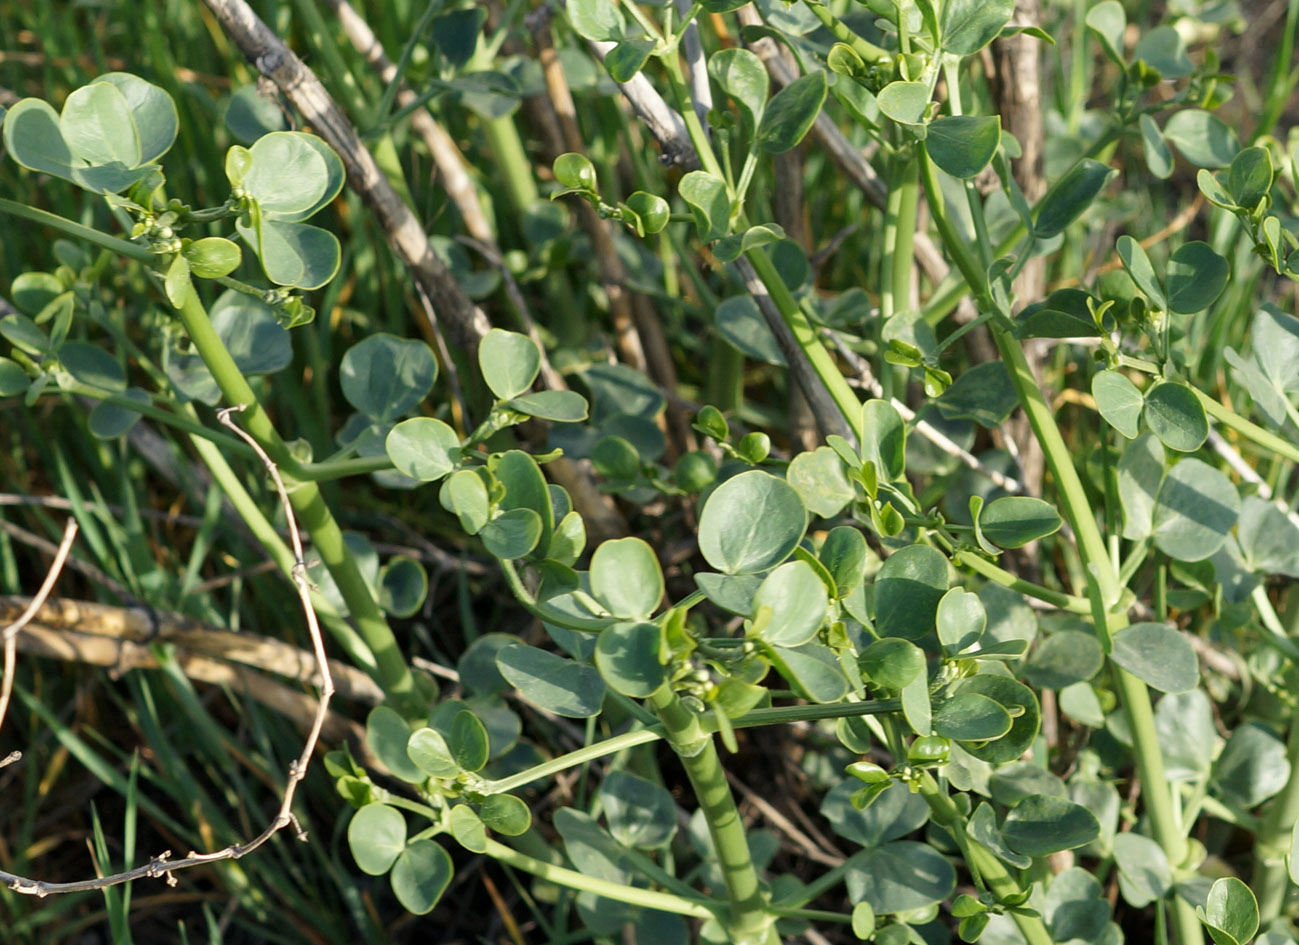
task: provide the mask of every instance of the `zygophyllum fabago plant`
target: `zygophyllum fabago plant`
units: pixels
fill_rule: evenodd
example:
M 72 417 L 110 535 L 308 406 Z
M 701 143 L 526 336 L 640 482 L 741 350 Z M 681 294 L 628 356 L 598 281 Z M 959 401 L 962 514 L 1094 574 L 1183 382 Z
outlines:
M 231 196 L 223 206 L 196 210 L 169 196 L 156 162 L 176 133 L 165 94 L 133 77 L 112 73 L 70 95 L 62 110 L 26 99 L 5 116 L 5 146 L 22 165 L 100 194 L 131 227 L 125 241 L 8 201 L 1 208 L 149 265 L 193 348 L 167 364 L 167 393 L 129 389 L 116 359 L 68 335 L 94 264 L 24 277 L 19 314 L 0 322 L 14 357 L 0 366 L 6 394 L 74 393 L 101 401 L 90 421 L 99 436 L 119 436 L 137 413 L 190 431 L 213 472 L 229 469 L 186 398 L 246 406 L 245 427 L 290 483 L 288 493 L 352 620 L 329 623 L 353 659 L 376 675 L 389 700 L 368 715 L 366 742 L 381 772 L 338 750 L 325 763 L 351 813 L 346 838 L 359 869 L 389 879 L 398 902 L 416 914 L 432 910 L 452 881 L 456 847 L 535 876 L 539 919 L 571 889 L 580 919 L 596 938 L 761 943 L 840 923 L 861 941 L 1119 944 L 1115 897 L 1155 942 L 1294 942 L 1286 908 L 1299 799 L 1299 729 L 1294 722 L 1296 593 L 1274 579 L 1299 576 L 1299 526 L 1287 500 L 1298 460 L 1299 320 L 1238 280 L 1246 267 L 1270 273 L 1267 291 L 1299 275 L 1295 146 L 1272 137 L 1277 114 L 1249 146 L 1214 112 L 1230 95 L 1212 48 L 1191 49 L 1172 25 L 1131 37 L 1120 3 L 1077 4 L 1073 56 L 1098 47 L 1114 80 L 1105 112 L 1056 156 L 1045 193 L 1028 198 L 1012 168 L 1024 149 L 993 108 L 985 62 L 990 43 L 1018 35 L 1054 43 L 1037 27 L 1014 24 L 1008 0 L 638 3 L 567 0 L 562 28 L 595 53 L 635 110 L 677 170 L 634 167 L 639 187 L 623 196 L 605 141 L 593 157 L 570 150 L 553 161 L 554 198 L 582 201 L 681 268 L 713 316 L 717 404 L 693 411 L 694 445 L 667 464 L 663 392 L 629 367 L 589 361 L 574 369 L 586 391 L 533 390 L 546 356 L 528 335 L 492 328 L 472 356 L 490 404 L 467 427 L 448 412 L 410 417 L 433 388 L 438 366 L 424 345 L 379 334 L 343 356 L 342 392 L 355 411 L 338 455 L 317 463 L 296 454 L 259 409 L 247 376 L 276 370 L 292 329 L 312 316 L 297 290 L 322 286 L 338 268 L 338 242 L 304 222 L 339 191 L 343 174 L 333 151 L 312 135 L 275 131 L 226 157 Z M 518 605 L 542 625 L 548 640 L 495 631 L 475 640 L 458 662 L 463 699 L 437 699 L 412 676 L 384 617 L 424 598 L 422 571 L 395 561 L 376 579 L 362 574 L 313 483 L 369 472 L 406 489 L 432 483 L 437 502 L 499 567 Z M 821 815 L 854 851 L 816 876 L 776 872 L 765 835 L 746 826 L 726 772 L 748 729 L 796 724 L 816 745 Z M 778 219 L 779 163 L 812 133 L 884 203 L 865 263 L 835 268 L 837 294 L 822 293 L 794 216 Z M 1152 240 L 1139 219 L 1103 246 L 1111 265 L 1086 267 L 1071 235 L 1134 188 L 1189 168 L 1213 213 L 1203 239 Z M 689 572 L 664 568 L 665 549 L 633 534 L 587 546 L 585 519 L 545 468 L 562 454 L 589 460 L 606 488 L 644 521 L 663 508 L 688 509 Z M 812 449 L 757 429 L 742 401 L 744 360 L 782 367 L 824 436 Z M 1235 647 L 1271 702 L 1222 737 L 1198 652 Z M 580 748 L 544 759 L 524 741 L 506 695 L 550 716 L 590 720 Z M 1021 415 L 1048 473 L 1038 489 L 1005 451 L 972 455 L 976 442 L 1001 432 Z M 599 781 L 541 819 L 529 805 L 538 782 L 601 762 Z M 1067 429 L 1034 370 L 1045 338 L 1084 412 Z M 1057 254 L 1077 264 L 1067 284 L 1021 298 L 1022 273 Z M 532 418 L 553 423 L 544 452 L 504 431 Z M 1225 859 L 1221 824 L 1249 837 L 1253 863 Z M 271 289 L 230 278 L 249 248 Z M 1248 320 L 1243 345 L 1205 358 L 1233 321 Z M 956 343 L 978 338 L 990 355 L 964 367 Z M 229 224 L 235 237 L 186 238 L 185 227 Z M 202 279 L 228 289 L 209 312 Z M 1238 392 L 1228 404 L 1211 366 Z M 447 57 L 448 78 L 472 61 Z

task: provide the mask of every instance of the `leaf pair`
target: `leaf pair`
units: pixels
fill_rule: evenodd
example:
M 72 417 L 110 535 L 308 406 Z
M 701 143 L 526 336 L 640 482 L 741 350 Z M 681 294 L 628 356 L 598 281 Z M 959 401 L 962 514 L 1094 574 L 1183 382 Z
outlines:
M 253 248 L 268 279 L 279 285 L 313 289 L 326 284 L 337 271 L 341 258 L 340 243 L 330 231 L 303 223 L 336 197 L 344 182 L 344 168 L 336 153 L 319 137 L 299 132 L 273 132 L 257 140 L 249 150 L 237 145 L 226 154 L 225 171 L 231 185 L 248 198 L 247 210 L 237 220 L 236 229 L 247 244 Z
M 162 89 L 130 74 L 111 72 L 70 93 L 60 114 L 42 99 L 21 99 L 4 117 L 4 143 L 11 156 L 25 168 L 66 179 L 87 190 L 101 194 L 120 193 L 145 178 L 174 142 L 178 128 L 177 112 L 169 95 Z

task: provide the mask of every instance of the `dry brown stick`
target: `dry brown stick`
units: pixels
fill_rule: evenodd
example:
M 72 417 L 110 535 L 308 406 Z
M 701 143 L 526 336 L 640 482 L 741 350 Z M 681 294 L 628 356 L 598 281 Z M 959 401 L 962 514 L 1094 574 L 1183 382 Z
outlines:
M 463 292 L 433 250 L 422 225 L 385 176 L 351 124 L 316 76 L 250 8 L 244 0 L 204 0 L 229 36 L 258 71 L 275 82 L 287 99 L 302 113 L 313 129 L 337 152 L 346 169 L 349 184 L 369 206 L 395 253 L 405 263 L 430 301 L 438 318 L 445 322 L 451 342 L 470 352 L 491 327 L 486 315 Z
M 119 671 L 158 666 L 150 646 L 159 643 L 172 644 L 182 665 L 187 658 L 214 660 L 224 664 L 238 663 L 301 683 L 320 686 L 321 680 L 311 653 L 278 639 L 247 632 L 236 633 L 177 614 L 55 597 L 44 602 L 33 616 L 28 628 L 41 628 L 45 635 L 36 650 L 51 656 L 114 667 Z M 332 660 L 328 661 L 338 695 L 369 705 L 378 705 L 383 699 L 382 691 L 367 674 L 347 664 Z M 25 597 L 0 597 L 0 622 L 27 607 L 29 602 Z M 195 676 L 209 682 L 227 682 L 227 678 L 215 679 L 209 675 Z
M 424 142 L 441 174 L 445 189 L 455 204 L 470 235 L 481 242 L 494 243 L 494 231 L 483 210 L 473 181 L 466 168 L 465 162 L 453 139 L 424 107 L 410 113 L 411 126 Z M 396 65 L 390 60 L 378 39 L 368 25 L 347 0 L 327 0 L 350 42 L 386 84 L 398 80 L 396 103 L 404 108 L 416 100 L 417 96 L 398 76 Z
M 69 553 L 78 530 L 76 519 L 71 517 L 66 523 L 64 533 L 49 570 L 37 593 L 18 617 L 3 630 L 3 674 L 0 678 L 0 728 L 2 728 L 12 690 L 14 679 L 18 635 L 31 621 L 53 589 Z M 21 752 L 13 752 L 0 762 L 0 767 L 21 759 Z
M 178 644 L 174 652 L 175 665 L 189 678 L 207 684 L 224 686 L 282 714 L 305 732 L 310 729 L 318 701 L 315 697 L 270 678 L 245 661 L 233 661 L 230 654 L 208 657 Z M 18 639 L 18 651 L 26 655 L 105 668 L 115 675 L 133 669 L 158 669 L 163 665 L 153 648 L 146 643 L 52 626 L 33 621 Z M 347 741 L 355 753 L 365 740 L 362 727 L 343 716 L 330 711 L 322 730 L 323 738 L 332 743 Z M 382 700 L 382 694 L 366 676 L 371 693 L 364 684 L 356 687 L 339 679 L 336 695 L 355 698 L 368 706 Z M 331 672 L 348 671 L 354 675 L 363 675 L 351 667 L 334 661 L 331 665 Z M 212 641 L 208 648 L 218 650 L 216 642 Z M 297 651 L 305 659 L 309 654 Z M 303 676 L 315 676 L 313 671 Z
M 88 880 L 54 883 L 32 879 L 0 870 L 0 880 L 13 892 L 41 897 L 48 895 L 101 889 L 149 877 L 163 877 L 169 885 L 176 885 L 175 871 L 222 860 L 240 858 L 257 849 L 284 827 L 293 825 L 299 839 L 305 841 L 308 837 L 291 809 L 297 786 L 304 777 L 328 715 L 328 705 L 334 690 L 321 632 L 312 605 L 303 548 L 286 488 L 277 468 L 255 440 L 231 420 L 232 413 L 242 410 L 243 406 L 219 410 L 218 419 L 251 446 L 265 465 L 275 485 L 288 525 L 295 562 L 291 575 L 305 617 L 321 679 L 320 694 L 313 719 L 300 756 L 291 763 L 278 812 L 261 833 L 246 843 L 236 844 L 208 853 L 191 852 L 181 861 L 170 861 L 171 851 L 165 851 L 140 867 Z

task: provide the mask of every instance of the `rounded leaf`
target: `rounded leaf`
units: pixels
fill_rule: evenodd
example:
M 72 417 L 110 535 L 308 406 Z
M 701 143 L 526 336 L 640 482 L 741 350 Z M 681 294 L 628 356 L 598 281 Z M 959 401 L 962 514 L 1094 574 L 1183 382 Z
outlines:
M 71 92 L 65 101 L 60 118 L 60 132 L 73 154 L 91 166 L 116 164 L 133 169 L 143 163 L 140 139 L 126 99 L 115 85 L 95 82 Z
M 896 552 L 884 562 L 875 580 L 875 623 L 877 631 L 881 637 L 899 637 L 912 640 L 921 638 L 934 627 L 938 605 L 948 588 L 948 567 L 946 557 L 934 548 L 922 545 L 911 545 Z
M 258 139 L 250 148 L 251 166 L 243 176 L 243 187 L 257 202 L 264 219 L 291 223 L 308 219 L 338 194 L 344 179 L 344 172 L 337 154 L 319 137 L 302 132 L 286 131 L 267 134 Z
M 1239 141 L 1234 131 L 1216 115 L 1202 109 L 1181 109 L 1172 115 L 1163 129 L 1163 137 L 1173 144 L 1188 162 L 1202 168 L 1217 168 L 1227 166 L 1239 151 Z
M 723 91 L 739 106 L 745 126 L 750 133 L 757 127 L 764 113 L 770 86 L 768 74 L 759 57 L 749 50 L 739 47 L 720 50 L 709 57 L 707 67 L 709 74 Z
M 955 740 L 970 741 L 983 741 L 1000 738 L 1009 732 L 1013 721 L 1006 709 L 992 699 L 974 692 L 962 691 L 944 702 L 934 710 L 932 723 L 935 734 Z
M 333 278 L 341 262 L 341 251 L 338 239 L 329 231 L 305 224 L 267 219 L 256 229 L 237 223 L 236 228 L 241 237 L 254 248 L 267 278 L 278 285 L 309 289 L 319 288 Z
M 192 273 L 202 278 L 216 278 L 227 275 L 238 267 L 242 258 L 242 253 L 238 245 L 227 239 L 216 237 L 209 237 L 192 242 L 182 250 L 182 254 L 188 263 Z
M 797 647 L 812 640 L 826 619 L 828 603 L 826 584 L 807 562 L 797 560 L 787 562 L 774 569 L 763 581 L 754 595 L 752 603 L 757 634 L 764 642 L 789 647 Z
M 361 870 L 370 875 L 381 875 L 388 871 L 405 847 L 407 832 L 405 818 L 399 810 L 384 804 L 373 803 L 360 808 L 352 817 L 348 827 L 348 843 L 354 859 Z
M 589 159 L 580 153 L 568 152 L 558 156 L 553 163 L 553 172 L 556 180 L 566 188 L 577 190 L 594 191 L 598 189 L 598 179 L 593 165 Z
M 876 913 L 894 913 L 926 908 L 947 898 L 955 888 L 955 870 L 946 858 L 926 844 L 909 841 L 894 841 L 870 850 L 856 866 L 847 872 L 845 879 L 851 902 L 868 902 Z
M 885 86 L 877 95 L 877 101 L 881 112 L 894 121 L 905 124 L 918 124 L 922 122 L 930 97 L 930 90 L 928 84 L 921 82 L 895 81 Z
M 421 770 L 431 776 L 439 778 L 454 778 L 461 772 L 443 735 L 435 729 L 426 727 L 413 732 L 408 741 L 406 750 L 408 758 Z
M 423 781 L 426 774 L 414 764 L 407 753 L 407 746 L 411 736 L 411 728 L 405 719 L 393 709 L 381 705 L 372 709 L 367 719 L 366 740 L 370 749 L 395 777 L 415 784 Z
M 454 874 L 453 862 L 442 846 L 430 840 L 415 840 L 399 854 L 393 866 L 390 881 L 397 900 L 408 911 L 417 915 L 426 914 L 434 908 L 449 885 Z
M 1040 722 L 1040 711 L 1037 700 L 1031 689 L 1015 680 L 999 675 L 982 674 L 966 679 L 957 693 L 970 692 L 988 697 L 1006 709 L 1013 719 L 1010 731 L 1003 737 L 985 744 L 963 743 L 964 750 L 978 759 L 997 766 L 1015 760 L 1027 750 L 1037 736 Z
M 480 719 L 470 710 L 462 709 L 455 716 L 446 739 L 453 758 L 461 769 L 468 772 L 477 771 L 485 765 L 489 757 L 489 742 L 487 730 Z
M 474 810 L 466 804 L 458 804 L 451 809 L 449 817 L 450 831 L 460 845 L 471 852 L 480 854 L 486 851 L 486 830 L 482 821 Z
M 1177 630 L 1167 624 L 1147 622 L 1134 624 L 1114 635 L 1111 656 L 1113 661 L 1157 690 L 1169 693 L 1181 693 L 1195 688 L 1199 680 L 1198 659 L 1190 642 Z
M 626 846 L 642 849 L 658 849 L 670 841 L 676 830 L 676 806 L 671 794 L 662 786 L 624 771 L 615 770 L 609 772 L 602 781 L 599 792 L 600 801 L 610 832 L 616 840 Z
M 1126 234 L 1116 240 L 1116 250 L 1125 269 L 1137 287 L 1158 310 L 1167 308 L 1166 297 L 1147 254 L 1139 242 Z
M 125 100 L 138 135 L 140 146 L 139 164 L 149 164 L 155 162 L 170 149 L 177 135 L 179 122 L 176 107 L 170 95 L 160 87 L 129 73 L 115 72 L 102 75 L 95 79 L 95 83 L 107 83 L 115 87 Z
M 386 333 L 377 333 L 352 346 L 343 356 L 340 368 L 340 381 L 344 396 L 353 407 L 380 423 L 389 422 L 409 412 L 427 396 L 437 376 L 437 364 L 427 345 L 419 341 L 405 340 Z
M 828 92 L 826 72 L 819 71 L 800 77 L 776 94 L 768 104 L 759 124 L 756 136 L 757 146 L 766 153 L 775 154 L 789 151 L 799 143 L 810 129 L 820 111 Z
M 930 157 L 937 166 L 951 176 L 962 179 L 974 178 L 990 163 L 1000 144 L 1001 130 L 1000 116 L 944 116 L 929 123 L 924 145 Z
M 961 588 L 952 588 L 941 598 L 936 615 L 936 624 L 939 640 L 948 655 L 954 655 L 969 649 L 982 638 L 987 622 L 986 609 L 977 594 L 968 592 Z
M 1106 421 L 1128 439 L 1133 439 L 1139 434 L 1139 422 L 1145 402 L 1141 392 L 1127 377 L 1117 370 L 1106 370 L 1097 373 L 1093 378 L 1091 386 L 1092 394 L 1101 415 Z
M 1048 192 L 1041 202 L 1033 230 L 1039 239 L 1048 239 L 1059 234 L 1088 208 L 1117 171 L 1102 163 L 1089 159 L 1084 159 L 1068 171 Z
M 1100 834 L 1100 826 L 1094 815 L 1083 806 L 1060 797 L 1039 794 L 1026 797 L 1008 813 L 1001 830 L 1010 849 L 1027 856 L 1044 856 L 1082 846 L 1098 838 Z
M 1225 289 L 1229 275 L 1228 262 L 1203 241 L 1191 241 L 1180 246 L 1171 256 L 1167 270 L 1168 304 L 1169 311 L 1181 314 L 1193 314 L 1209 307 Z
M 592 556 L 590 568 L 591 594 L 615 617 L 633 620 L 649 617 L 658 606 L 664 591 L 664 579 L 658 559 L 650 545 L 640 538 L 632 537 L 606 541 L 599 545 Z
M 893 638 L 887 638 L 873 642 L 861 654 L 858 660 L 861 671 L 873 684 L 895 691 L 901 690 L 923 674 L 926 668 L 925 654 L 918 647 L 906 640 Z
M 385 440 L 385 449 L 389 458 L 401 473 L 422 481 L 434 481 L 450 474 L 459 458 L 460 440 L 453 428 L 439 420 L 423 416 L 401 422 L 392 428 Z
M 419 560 L 405 555 L 398 555 L 391 558 L 379 571 L 379 601 L 384 610 L 391 615 L 404 618 L 412 616 L 419 612 L 427 595 L 429 585 L 427 573 Z
M 527 556 L 540 545 L 542 534 L 541 517 L 530 508 L 517 508 L 503 512 L 483 526 L 478 533 L 489 553 L 504 560 L 515 560 Z
M 542 357 L 534 342 L 525 335 L 500 329 L 491 329 L 478 345 L 478 361 L 486 384 L 499 399 L 506 400 L 522 394 L 530 388 L 540 369 Z
M 1055 507 L 1041 499 L 1023 496 L 1007 496 L 995 500 L 984 507 L 979 517 L 979 523 L 984 537 L 1003 548 L 1016 548 L 1054 533 L 1062 526 L 1062 520 Z
M 1259 925 L 1259 913 L 1257 901 L 1254 894 L 1244 882 L 1234 877 L 1224 877 L 1215 881 L 1211 888 L 1204 907 L 1197 909 L 1197 914 L 1210 931 L 1211 936 L 1218 945 L 1244 945 L 1254 937 Z
M 1185 561 L 1198 561 L 1210 557 L 1222 546 L 1239 516 L 1241 505 L 1239 495 L 1229 479 L 1218 470 L 1194 458 L 1180 460 L 1167 474 L 1159 490 L 1152 514 L 1152 525 L 1155 542 L 1161 551 L 1173 558 Z
M 567 717 L 584 718 L 596 715 L 602 706 L 605 692 L 605 684 L 600 674 L 595 668 L 531 646 L 516 644 L 502 648 L 496 658 L 497 666 L 503 676 L 526 697 L 547 710 Z
M 504 794 L 495 794 L 484 799 L 479 812 L 483 823 L 492 830 L 507 836 L 519 836 L 527 832 L 532 823 L 531 811 L 527 804 L 514 795 Z
M 1023 674 L 1033 684 L 1043 688 L 1063 689 L 1071 685 L 1091 679 L 1100 670 L 1104 660 L 1103 650 L 1096 637 L 1089 633 L 1075 630 L 1063 630 L 1055 633 L 1041 641 L 1024 667 Z
M 606 683 L 617 692 L 633 698 L 647 698 L 659 689 L 667 680 L 665 662 L 666 656 L 662 628 L 657 624 L 643 621 L 615 623 L 601 631 L 597 639 L 594 655 L 595 664 Z
M 554 422 L 578 422 L 588 418 L 588 405 L 586 399 L 576 392 L 567 390 L 547 390 L 533 393 L 528 393 L 512 398 L 505 403 L 507 407 L 530 416 Z
M 699 547 L 706 561 L 718 570 L 731 575 L 768 570 L 785 560 L 803 537 L 807 523 L 807 512 L 797 492 L 786 482 L 760 470 L 750 470 L 725 481 L 711 493 L 701 513 L 699 524 Z
M 943 51 L 959 56 L 968 56 L 977 52 L 996 38 L 1009 21 L 1014 11 L 1014 0 L 947 0 L 942 6 L 942 18 L 941 33 Z
M 490 504 L 486 486 L 480 476 L 474 470 L 466 469 L 453 473 L 446 481 L 439 493 L 440 505 L 457 515 L 461 526 L 468 534 L 477 534 L 489 520 Z

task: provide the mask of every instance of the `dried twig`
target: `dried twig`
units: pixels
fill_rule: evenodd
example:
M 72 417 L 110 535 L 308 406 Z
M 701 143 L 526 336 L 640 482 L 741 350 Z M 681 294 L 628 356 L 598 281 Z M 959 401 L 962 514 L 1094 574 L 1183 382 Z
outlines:
M 78 530 L 76 519 L 69 518 L 64 533 L 44 582 L 27 607 L 14 622 L 3 630 L 3 675 L 0 679 L 0 728 L 2 728 L 13 686 L 18 635 L 33 618 L 51 592 L 62 570 Z M 0 767 L 21 759 L 21 752 L 13 752 L 1 763 Z
M 468 231 L 476 239 L 487 242 L 494 239 L 493 230 L 480 204 L 476 190 L 463 158 L 451 137 L 424 107 L 410 113 L 411 127 L 423 140 L 439 170 L 445 189 L 455 204 Z M 353 46 L 365 59 L 385 84 L 397 80 L 396 103 L 404 109 L 417 100 L 416 94 L 398 75 L 397 67 L 388 57 L 382 45 L 366 22 L 347 0 L 326 0 Z
M 334 689 L 320 629 L 310 601 L 310 589 L 303 549 L 286 488 L 276 466 L 251 436 L 236 425 L 230 416 L 244 407 L 219 410 L 218 419 L 253 448 L 266 467 L 276 487 L 288 525 L 295 560 L 292 577 L 306 620 L 321 681 L 320 694 L 312 724 L 300 756 L 291 763 L 278 812 L 262 832 L 247 843 L 234 844 L 210 853 L 191 852 L 182 860 L 172 862 L 170 850 L 154 857 L 145 865 L 110 875 L 87 880 L 58 883 L 35 880 L 0 870 L 0 880 L 13 892 L 40 897 L 48 895 L 101 889 L 145 878 L 163 877 L 169 885 L 176 885 L 175 871 L 223 860 L 240 858 L 259 848 L 284 827 L 293 825 L 298 839 L 305 841 L 308 837 L 291 808 L 298 785 L 304 777 L 328 715 L 328 705 Z
M 916 413 L 898 398 L 890 398 L 890 402 L 906 422 L 913 424 L 913 429 L 943 451 L 956 458 L 967 467 L 985 476 L 995 484 L 1010 493 L 1020 493 L 1023 487 L 1019 481 L 983 464 L 980 460 L 961 447 L 925 420 L 916 421 Z M 858 372 L 860 385 L 876 398 L 882 397 L 882 388 L 874 377 L 868 362 L 850 348 L 836 332 L 830 331 L 829 335 L 842 356 Z
M 236 685 L 236 663 L 307 685 L 318 686 L 322 682 L 312 653 L 279 639 L 248 632 L 233 632 L 182 615 L 139 607 L 127 607 L 63 598 L 50 598 L 38 609 L 18 641 L 20 650 L 45 656 L 109 667 L 116 673 L 138 668 L 155 668 L 160 664 L 153 646 L 167 643 L 173 650 L 176 663 L 190 676 L 205 682 Z M 329 660 L 336 695 L 374 706 L 383 700 L 382 690 L 366 673 L 341 661 Z M 28 607 L 26 597 L 0 597 L 0 622 Z

